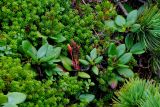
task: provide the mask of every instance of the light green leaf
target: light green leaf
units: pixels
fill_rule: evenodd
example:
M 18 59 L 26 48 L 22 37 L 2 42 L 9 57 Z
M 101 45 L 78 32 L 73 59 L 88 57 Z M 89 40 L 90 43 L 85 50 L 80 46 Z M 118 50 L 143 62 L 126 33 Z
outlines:
M 124 17 L 120 15 L 118 15 L 115 19 L 115 23 L 119 26 L 124 26 L 126 23 L 126 21 Z
M 132 58 L 132 53 L 126 53 L 118 59 L 119 63 L 122 64 L 127 64 Z
M 37 53 L 37 57 L 40 58 L 44 57 L 46 55 L 48 48 L 48 47 L 49 46 L 47 42 L 45 45 L 41 46 Z
M 117 64 L 118 67 L 123 68 L 129 68 L 129 66 L 127 65 L 121 64 Z
M 26 95 L 22 93 L 16 92 L 12 92 L 7 94 L 8 98 L 8 103 L 13 104 L 19 104 L 25 101 L 26 97 Z
M 100 57 L 96 58 L 94 62 L 96 63 L 94 64 L 98 64 L 103 60 L 103 56 L 98 56 Z
M 126 21 L 127 19 L 126 25 L 129 26 L 130 26 L 136 22 L 138 15 L 138 11 L 136 10 L 131 11 L 127 16 L 127 18 Z
M 97 66 L 93 66 L 92 69 L 93 73 L 97 75 L 99 74 L 99 68 L 98 70 Z
M 119 74 L 127 78 L 133 77 L 134 75 L 133 71 L 131 69 L 127 68 L 120 68 L 117 70 Z
M 93 63 L 93 61 L 89 55 L 86 55 L 86 59 L 91 63 Z
M 112 42 L 109 46 L 108 51 L 108 55 L 111 56 L 117 55 L 116 45 L 113 43 Z
M 59 34 L 61 35 L 57 35 L 56 37 L 49 37 L 54 40 L 56 41 L 54 42 L 60 43 L 66 41 L 66 39 L 63 35 Z
M 95 47 L 90 53 L 90 56 L 93 61 L 97 56 L 97 51 Z
M 126 49 L 125 44 L 122 44 L 120 45 L 116 48 L 118 53 L 118 57 L 119 57 L 125 53 Z
M 90 78 L 90 75 L 84 72 L 78 72 L 78 76 L 82 78 Z
M 139 43 L 134 44 L 131 49 L 130 52 L 133 54 L 141 54 L 145 52 L 144 49 L 144 45 L 143 47 L 142 43 L 139 42 Z
M 71 68 L 72 64 L 72 60 L 67 57 L 63 56 L 60 57 L 60 58 L 64 68 L 69 71 L 72 71 L 72 66 Z
M 89 66 L 89 62 L 85 60 L 81 59 L 79 59 L 79 62 L 82 63 L 82 64 L 87 66 L 88 64 Z
M 79 98 L 81 101 L 85 101 L 89 103 L 90 102 L 94 100 L 95 96 L 96 95 L 90 94 L 81 94 L 79 97 Z
M 113 20 L 109 20 L 105 22 L 105 27 L 106 25 L 107 29 L 112 29 L 110 30 L 115 31 L 117 28 L 114 21 Z
M 5 107 L 19 107 L 15 104 L 9 103 L 6 103 L 2 106 Z

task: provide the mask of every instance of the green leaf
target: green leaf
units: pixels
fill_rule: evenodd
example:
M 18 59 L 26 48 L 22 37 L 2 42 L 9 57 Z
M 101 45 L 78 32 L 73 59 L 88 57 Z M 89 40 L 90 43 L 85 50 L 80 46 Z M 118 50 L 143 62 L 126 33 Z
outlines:
M 97 56 L 97 51 L 95 47 L 90 53 L 90 56 L 93 61 Z
M 60 35 L 55 36 L 57 37 L 49 37 L 52 39 L 56 41 L 54 42 L 60 43 L 66 41 L 66 38 L 60 34 Z
M 3 107 L 19 107 L 15 104 L 9 103 L 5 103 Z
M 59 47 L 55 47 L 51 48 L 53 46 L 50 45 L 46 54 L 47 57 L 52 56 L 53 59 L 55 59 L 59 57 L 61 53 L 61 49 L 63 48 Z
M 98 70 L 97 66 L 93 66 L 92 69 L 93 73 L 97 75 L 99 74 L 99 68 Z
M 2 94 L 0 94 L 0 105 L 7 102 L 8 100 L 7 96 Z
M 46 62 L 50 61 L 59 57 L 61 52 L 61 47 L 58 47 L 54 48 L 50 45 L 49 44 L 48 49 L 46 55 L 46 56 L 40 59 L 40 62 Z
M 85 60 L 81 59 L 79 59 L 79 62 L 82 63 L 82 64 L 87 66 L 88 64 L 89 66 L 89 62 Z
M 32 46 L 32 44 L 28 41 L 26 40 L 22 42 L 22 48 L 26 55 L 30 56 L 33 60 L 37 61 L 37 52 L 36 48 Z
M 80 100 L 83 101 L 88 102 L 88 103 L 94 100 L 95 96 L 96 95 L 90 94 L 81 94 L 79 97 Z
M 133 46 L 133 37 L 130 37 L 133 35 L 127 35 L 125 39 L 125 44 L 128 50 L 129 49 Z
M 72 66 L 71 68 L 72 64 L 72 60 L 67 57 L 63 56 L 60 57 L 60 58 L 64 68 L 69 71 L 72 71 Z
M 138 15 L 138 11 L 136 10 L 131 11 L 127 16 L 127 18 L 126 21 L 127 19 L 126 25 L 129 26 L 130 26 L 136 22 Z
M 37 57 L 40 58 L 44 57 L 46 55 L 48 48 L 48 47 L 49 46 L 47 42 L 45 45 L 41 46 L 37 53 Z
M 115 23 L 119 26 L 124 26 L 126 23 L 126 21 L 124 17 L 120 15 L 118 15 L 115 19 Z
M 78 76 L 82 78 L 90 78 L 90 75 L 84 72 L 78 72 Z
M 139 31 L 141 27 L 141 25 L 139 24 L 135 24 L 131 26 L 131 32 L 135 32 L 134 33 Z
M 114 21 L 112 20 L 107 20 L 109 21 L 105 21 L 105 27 L 106 25 L 107 29 L 112 29 L 110 30 L 115 31 L 117 28 Z
M 130 52 L 133 54 L 141 54 L 145 52 L 144 49 L 144 45 L 141 45 L 143 44 L 139 42 L 139 43 L 134 44 L 131 49 Z
M 127 78 L 133 77 L 134 75 L 133 71 L 131 69 L 127 68 L 120 68 L 117 70 L 119 74 Z
M 113 43 L 112 42 L 109 46 L 108 51 L 108 55 L 111 56 L 117 55 L 116 45 Z
M 91 63 L 93 63 L 93 61 L 89 55 L 86 55 L 86 59 Z
M 118 64 L 116 65 L 120 68 L 129 68 L 129 66 L 127 65 L 122 64 Z
M 118 53 L 118 57 L 119 57 L 125 53 L 126 49 L 125 44 L 122 44 L 120 45 L 116 48 Z
M 12 92 L 7 94 L 8 98 L 8 103 L 13 104 L 19 104 L 25 101 L 26 97 L 26 95 L 22 93 L 16 92 Z
M 94 62 L 96 63 L 94 64 L 98 64 L 103 60 L 103 56 L 98 56 L 100 57 L 96 58 Z
M 122 64 L 127 64 L 132 58 L 132 53 L 126 53 L 118 59 L 119 63 Z

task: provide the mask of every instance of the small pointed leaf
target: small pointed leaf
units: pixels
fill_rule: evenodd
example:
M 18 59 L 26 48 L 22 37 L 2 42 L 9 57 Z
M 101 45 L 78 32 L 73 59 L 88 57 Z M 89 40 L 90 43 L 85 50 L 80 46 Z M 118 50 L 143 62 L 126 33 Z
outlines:
M 97 75 L 99 74 L 99 68 L 98 70 L 97 66 L 93 66 L 92 69 L 93 73 Z
M 90 75 L 84 72 L 78 72 L 78 76 L 82 78 L 90 78 Z

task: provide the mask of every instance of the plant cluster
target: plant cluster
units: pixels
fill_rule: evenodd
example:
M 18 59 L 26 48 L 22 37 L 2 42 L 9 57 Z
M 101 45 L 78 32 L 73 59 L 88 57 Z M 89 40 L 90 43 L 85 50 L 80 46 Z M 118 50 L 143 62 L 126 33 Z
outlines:
M 160 18 L 159 3 L 151 0 L 146 1 L 142 6 L 130 7 L 130 11 L 128 14 L 123 5 L 122 1 L 129 6 L 133 4 L 132 1 L 127 1 L 95 0 L 40 0 L 36 1 L 30 0 L 4 0 L 0 2 L 1 9 L 0 14 L 0 104 L 5 107 L 40 107 L 82 107 L 91 106 L 102 107 L 111 105 L 112 102 L 114 107 L 138 107 L 150 107 L 154 104 L 159 107 L 159 97 L 160 97 L 158 85 L 149 81 L 136 78 L 134 77 L 143 77 L 143 71 L 145 70 L 147 75 L 154 74 L 150 71 L 152 70 L 159 74 L 160 68 L 160 58 L 159 51 L 160 42 L 159 38 L 160 34 Z M 156 78 L 155 74 L 150 76 L 150 77 Z M 114 5 L 112 2 L 116 3 L 118 5 Z M 125 11 L 125 15 L 121 14 Z

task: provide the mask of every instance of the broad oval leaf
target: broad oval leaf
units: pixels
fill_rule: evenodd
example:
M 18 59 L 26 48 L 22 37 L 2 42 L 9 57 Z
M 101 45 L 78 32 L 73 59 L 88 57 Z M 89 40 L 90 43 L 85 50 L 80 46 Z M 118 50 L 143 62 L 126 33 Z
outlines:
M 118 15 L 115 19 L 115 23 L 119 26 L 124 26 L 126 23 L 126 21 L 124 17 L 120 15 Z
M 116 45 L 113 43 L 112 42 L 109 46 L 108 51 L 108 55 L 111 56 L 117 55 Z
M 139 42 L 139 43 L 134 44 L 131 49 L 130 52 L 133 54 L 141 54 L 145 52 L 144 49 L 144 45 L 141 45 L 143 44 Z
M 63 56 L 60 57 L 60 58 L 64 68 L 69 71 L 72 71 L 72 66 L 71 68 L 72 64 L 72 60 L 67 57 Z
M 90 52 L 90 56 L 93 61 L 97 56 L 97 49 L 95 48 Z
M 4 106 L 2 107 L 18 107 L 16 104 L 6 103 L 2 105 Z
M 78 72 L 78 76 L 82 78 L 90 78 L 90 75 L 84 72 Z
M 45 57 L 46 53 L 47 53 L 48 47 L 49 46 L 47 42 L 45 45 L 41 46 L 37 53 L 37 57 L 40 58 Z
M 119 57 L 125 53 L 126 49 L 126 48 L 125 44 L 123 44 L 119 45 L 116 49 L 117 49 L 118 57 Z
M 88 64 L 89 66 L 89 62 L 85 60 L 81 59 L 79 59 L 79 62 L 82 63 L 82 64 L 87 66 Z
M 133 71 L 131 69 L 127 68 L 120 68 L 117 70 L 119 74 L 127 78 L 133 77 L 134 75 Z
M 81 101 L 85 101 L 89 103 L 90 102 L 94 100 L 95 96 L 96 95 L 90 94 L 81 94 L 79 97 L 79 98 Z
M 126 25 L 129 26 L 130 26 L 136 22 L 138 15 L 138 11 L 136 10 L 131 11 L 127 16 L 127 18 L 126 21 L 127 19 Z
M 22 93 L 16 92 L 12 92 L 7 94 L 8 98 L 8 103 L 13 104 L 19 104 L 25 101 L 26 97 L 26 95 Z
M 94 62 L 96 63 L 94 64 L 98 64 L 103 60 L 103 56 L 98 56 L 100 57 L 96 58 Z
M 119 63 L 122 64 L 127 64 L 132 58 L 132 53 L 126 53 L 118 59 Z
M 125 39 L 125 44 L 128 50 L 129 49 L 133 46 L 133 39 L 132 35 L 127 35 Z
M 93 73 L 97 75 L 99 74 L 99 70 L 97 66 L 93 66 L 92 69 Z
M 37 52 L 36 48 L 28 41 L 26 40 L 22 42 L 22 48 L 25 54 L 29 56 L 34 60 L 37 60 Z

